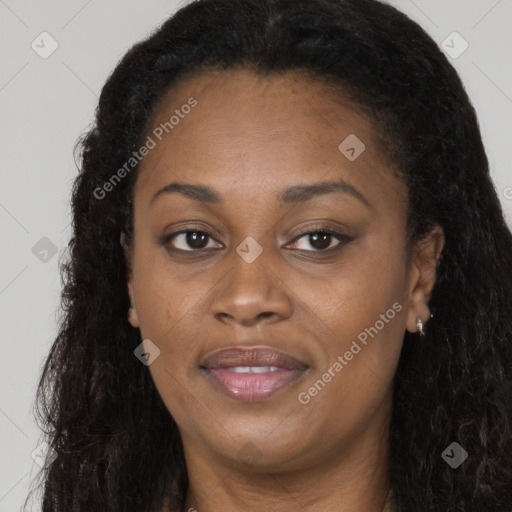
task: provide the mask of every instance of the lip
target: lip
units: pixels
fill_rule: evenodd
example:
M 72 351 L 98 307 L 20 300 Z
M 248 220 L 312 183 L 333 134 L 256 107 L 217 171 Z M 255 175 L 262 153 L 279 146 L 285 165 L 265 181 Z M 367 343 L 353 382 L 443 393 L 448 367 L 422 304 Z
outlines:
M 258 401 L 270 397 L 280 390 L 290 385 L 299 379 L 310 366 L 290 355 L 265 346 L 257 347 L 232 347 L 216 352 L 202 361 L 200 366 L 207 378 L 222 392 L 233 399 L 247 401 Z M 234 367 L 272 367 L 267 371 L 256 373 L 239 373 L 234 371 Z

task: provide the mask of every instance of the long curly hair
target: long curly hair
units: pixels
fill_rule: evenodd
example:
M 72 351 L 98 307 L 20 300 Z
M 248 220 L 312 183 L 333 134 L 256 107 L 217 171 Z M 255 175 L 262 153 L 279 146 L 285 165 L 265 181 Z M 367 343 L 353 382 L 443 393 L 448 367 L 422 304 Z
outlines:
M 512 511 L 512 237 L 492 182 L 476 115 L 458 75 L 432 39 L 415 23 L 395 8 L 376 0 L 195 0 L 175 13 L 147 38 L 133 46 L 117 65 L 102 90 L 93 127 L 77 141 L 79 171 L 72 193 L 73 230 L 65 262 L 60 262 L 63 291 L 58 335 L 44 364 L 37 393 L 36 416 L 53 454 L 40 474 L 43 512 L 101 511 L 106 512 L 181 510 L 189 481 L 178 427 L 163 403 L 148 370 L 132 353 L 141 342 L 141 332 L 128 324 L 127 265 L 119 240 L 122 232 L 131 240 L 133 219 L 132 199 L 137 166 L 102 197 L 97 192 L 142 144 L 159 101 L 177 82 L 209 70 L 251 69 L 264 77 L 294 70 L 340 90 L 358 108 L 371 115 L 387 156 L 399 171 L 408 191 L 407 237 L 410 244 L 419 241 L 437 224 L 445 231 L 445 245 L 429 307 L 434 314 L 422 339 L 407 331 L 395 378 L 391 426 L 390 479 L 398 510 L 409 512 Z M 455 441 L 469 453 L 466 461 L 455 470 L 442 459 L 442 452 Z

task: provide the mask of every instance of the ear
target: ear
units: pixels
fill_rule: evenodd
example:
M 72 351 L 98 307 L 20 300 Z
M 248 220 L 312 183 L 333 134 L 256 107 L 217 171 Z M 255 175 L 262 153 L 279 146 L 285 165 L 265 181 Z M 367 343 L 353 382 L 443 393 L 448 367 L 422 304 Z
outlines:
M 139 328 L 139 322 L 137 313 L 135 305 L 133 287 L 133 274 L 132 265 L 133 261 L 132 248 L 126 241 L 125 233 L 121 233 L 120 238 L 120 243 L 123 249 L 124 254 L 127 267 L 127 286 L 130 302 L 130 308 L 128 314 L 128 320 L 131 325 L 135 328 Z
M 430 233 L 415 245 L 409 271 L 408 284 L 408 312 L 406 328 L 410 332 L 414 332 L 418 331 L 417 322 L 417 317 L 420 317 L 425 325 L 430 318 L 430 310 L 428 306 L 436 280 L 436 270 L 445 242 L 444 232 L 440 226 L 437 225 L 429 232 Z

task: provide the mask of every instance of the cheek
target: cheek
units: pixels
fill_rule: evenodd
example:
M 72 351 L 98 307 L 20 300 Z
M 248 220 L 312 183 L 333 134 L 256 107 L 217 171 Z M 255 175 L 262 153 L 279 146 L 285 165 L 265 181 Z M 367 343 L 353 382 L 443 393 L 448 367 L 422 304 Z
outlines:
M 200 298 L 192 285 L 184 283 L 180 284 L 173 276 L 176 272 L 170 272 L 168 266 L 159 262 L 159 257 L 154 255 L 150 258 L 139 258 L 140 265 L 135 265 L 134 272 L 134 295 L 142 339 L 149 339 L 160 349 L 160 355 L 149 368 L 160 392 L 166 394 L 169 387 L 174 392 L 185 377 L 186 368 L 190 366 L 190 359 L 193 355 L 192 351 L 195 347 L 195 340 L 201 339 L 201 325 L 198 320 L 205 313 L 200 310 Z
M 170 272 L 155 265 L 150 265 L 145 268 L 140 268 L 140 273 L 136 274 L 136 303 L 142 338 L 151 340 L 160 349 L 160 355 L 148 368 L 155 385 L 166 407 L 180 426 L 187 425 L 190 419 L 200 413 L 200 408 L 192 391 L 187 384 L 194 369 L 195 356 L 197 349 L 195 340 L 201 340 L 203 329 L 199 318 L 205 314 L 199 310 L 200 298 L 191 286 L 181 286 L 169 277 Z
M 355 432 L 362 432 L 369 426 L 376 411 L 380 409 L 390 396 L 394 376 L 402 345 L 405 320 L 404 309 L 398 291 L 387 273 L 385 280 L 372 280 L 367 272 L 355 273 L 340 286 L 338 292 L 341 299 L 338 303 L 338 307 L 322 313 L 324 322 L 329 328 L 329 337 L 323 339 L 328 357 L 309 379 L 302 390 L 308 395 L 316 412 L 323 415 L 325 431 L 331 432 L 333 436 L 350 437 Z
M 395 240 L 390 236 L 382 236 L 376 237 L 368 237 L 352 248 L 342 263 L 332 271 L 328 278 L 322 280 L 320 284 L 311 283 L 311 289 L 303 296 L 308 297 L 317 305 L 316 310 L 325 322 L 337 333 L 342 333 L 341 339 L 353 338 L 366 328 L 372 326 L 397 302 L 403 307 L 406 284 L 405 274 L 406 258 L 402 240 Z M 395 317 L 397 307 L 386 315 Z M 392 323 L 385 323 L 387 332 Z
M 325 341 L 330 361 L 325 363 L 327 368 L 338 362 L 335 383 L 332 387 L 349 403 L 353 403 L 355 407 L 359 407 L 356 402 L 363 404 L 368 401 L 377 400 L 387 392 L 388 385 L 392 380 L 401 349 L 405 327 L 405 311 L 404 296 L 406 285 L 404 268 L 406 263 L 405 252 L 398 241 L 383 237 L 373 241 L 369 239 L 364 249 L 358 248 L 356 256 L 347 259 L 346 266 L 340 268 L 335 278 L 330 281 L 328 286 L 323 286 L 322 295 L 316 296 L 317 310 L 322 319 L 323 323 L 329 327 L 329 336 Z
M 184 278 L 185 274 L 179 266 L 172 265 L 164 249 L 154 246 L 142 236 L 135 259 L 134 274 L 134 296 L 142 334 L 146 337 L 153 337 L 162 343 L 173 338 L 174 331 L 183 323 L 195 324 L 190 319 L 195 315 L 199 314 L 197 307 L 200 301 L 201 283 Z

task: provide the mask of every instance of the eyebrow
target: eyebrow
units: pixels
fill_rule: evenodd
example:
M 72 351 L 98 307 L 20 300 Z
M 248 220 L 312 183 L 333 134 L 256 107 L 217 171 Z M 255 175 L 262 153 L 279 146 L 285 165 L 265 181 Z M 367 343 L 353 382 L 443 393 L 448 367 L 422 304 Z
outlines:
M 347 194 L 357 199 L 370 209 L 374 209 L 364 195 L 353 186 L 342 179 L 331 181 L 327 181 L 303 185 L 294 185 L 283 190 L 279 196 L 279 201 L 286 204 L 297 203 L 310 200 L 315 197 L 335 192 Z M 208 186 L 173 182 L 160 189 L 151 199 L 150 204 L 154 202 L 159 196 L 175 193 L 179 193 L 189 198 L 211 204 L 224 204 L 224 201 L 218 192 Z

